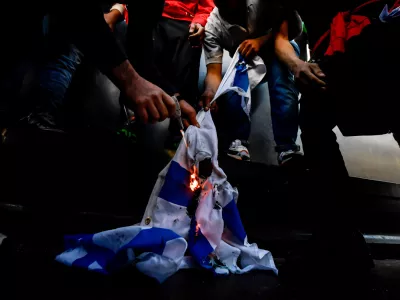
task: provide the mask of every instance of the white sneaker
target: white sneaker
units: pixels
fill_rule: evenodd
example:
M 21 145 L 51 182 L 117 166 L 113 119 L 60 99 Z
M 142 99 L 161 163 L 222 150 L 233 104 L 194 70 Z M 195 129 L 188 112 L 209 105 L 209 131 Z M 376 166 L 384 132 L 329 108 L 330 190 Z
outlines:
M 231 145 L 228 151 L 228 156 L 232 157 L 239 160 L 249 161 L 250 159 L 250 155 L 248 149 L 244 146 L 242 144 L 240 140 L 235 140 Z
M 291 163 L 292 162 L 301 159 L 301 160 L 304 158 L 302 153 L 300 151 L 296 151 L 290 150 L 289 151 L 285 151 L 278 154 L 278 162 L 280 166 Z

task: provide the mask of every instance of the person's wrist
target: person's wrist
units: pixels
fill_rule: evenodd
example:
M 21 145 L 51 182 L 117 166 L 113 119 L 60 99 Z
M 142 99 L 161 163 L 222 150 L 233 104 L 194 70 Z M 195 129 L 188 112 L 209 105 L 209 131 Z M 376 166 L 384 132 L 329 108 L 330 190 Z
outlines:
M 116 79 L 118 87 L 124 91 L 128 92 L 129 91 L 136 88 L 144 79 L 135 71 L 133 67 L 128 60 L 126 60 L 112 70 L 113 77 Z
M 207 88 L 205 89 L 203 94 L 206 95 L 214 95 L 216 94 L 216 90 L 212 88 Z
M 298 58 L 294 59 L 290 64 L 289 62 L 289 67 L 290 71 L 294 73 L 295 71 L 296 73 L 296 70 L 300 68 L 302 64 L 306 63 L 305 62 Z

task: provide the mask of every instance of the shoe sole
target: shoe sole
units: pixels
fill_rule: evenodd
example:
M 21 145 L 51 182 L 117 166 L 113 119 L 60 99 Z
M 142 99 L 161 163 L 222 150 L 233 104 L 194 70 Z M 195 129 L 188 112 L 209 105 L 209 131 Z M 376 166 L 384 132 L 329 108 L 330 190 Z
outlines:
M 246 161 L 250 161 L 250 158 L 246 157 L 244 157 L 236 155 L 230 154 L 228 153 L 227 155 L 238 160 Z

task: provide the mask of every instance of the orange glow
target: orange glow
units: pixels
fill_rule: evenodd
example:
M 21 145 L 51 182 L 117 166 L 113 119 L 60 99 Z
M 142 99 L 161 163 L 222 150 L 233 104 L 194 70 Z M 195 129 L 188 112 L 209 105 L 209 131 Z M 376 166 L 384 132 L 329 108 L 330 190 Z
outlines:
M 193 192 L 200 188 L 200 184 L 197 175 L 197 170 L 195 166 L 193 166 L 193 172 L 190 177 L 190 188 Z
M 200 231 L 200 224 L 198 223 L 196 225 L 195 234 L 197 237 Z

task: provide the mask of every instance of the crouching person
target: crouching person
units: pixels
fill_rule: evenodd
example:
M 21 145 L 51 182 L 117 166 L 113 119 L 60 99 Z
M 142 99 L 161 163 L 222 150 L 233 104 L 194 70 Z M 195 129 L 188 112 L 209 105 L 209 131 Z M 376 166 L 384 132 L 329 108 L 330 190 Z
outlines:
M 208 20 L 204 45 L 207 73 L 205 81 L 205 90 L 201 98 L 200 105 L 206 110 L 210 109 L 213 113 L 219 135 L 219 143 L 222 151 L 227 151 L 232 156 L 239 159 L 251 159 L 248 150 L 240 140 L 248 140 L 249 130 L 241 130 L 239 125 L 235 126 L 240 132 L 239 136 L 235 136 L 236 132 L 232 128 L 232 122 L 245 122 L 246 118 L 241 116 L 239 112 L 235 113 L 236 108 L 232 107 L 227 99 L 219 99 L 218 103 L 214 102 L 210 108 L 210 103 L 214 97 L 222 80 L 222 68 L 223 50 L 227 50 L 232 57 L 238 48 L 240 54 L 245 60 L 250 61 L 258 54 L 263 60 L 267 67 L 267 74 L 258 86 L 268 84 L 270 95 L 272 122 L 278 160 L 280 164 L 287 162 L 293 157 L 300 154 L 299 147 L 296 143 L 298 128 L 298 101 L 299 93 L 294 83 L 294 76 L 289 70 L 288 65 L 278 60 L 273 51 L 274 43 L 274 33 L 273 29 L 280 15 L 280 7 L 256 0 L 215 0 L 216 7 L 211 14 Z M 291 39 L 301 33 L 301 21 L 298 16 L 296 25 L 291 31 Z M 295 41 L 290 41 L 291 46 L 298 57 L 299 49 Z M 262 98 L 261 101 L 267 101 L 268 95 L 260 92 Z M 240 106 L 236 109 L 240 110 Z
M 299 276 L 314 280 L 329 273 L 332 279 L 341 276 L 342 283 L 344 278 L 336 266 L 339 264 L 348 266 L 345 273 L 352 285 L 354 278 L 363 279 L 373 265 L 366 243 L 355 222 L 357 213 L 350 204 L 355 200 L 349 181 L 349 176 L 333 128 L 337 125 L 345 136 L 385 134 L 389 132 L 399 132 L 400 126 L 398 114 L 400 108 L 399 95 L 395 87 L 400 82 L 398 53 L 400 53 L 400 46 L 396 39 L 400 34 L 400 17 L 394 13 L 400 6 L 400 1 L 328 1 L 323 3 L 316 1 L 294 1 L 288 0 L 286 4 L 288 9 L 297 9 L 301 14 L 307 26 L 311 48 L 313 49 L 312 61 L 304 62 L 299 60 L 290 45 L 287 30 L 289 20 L 282 22 L 276 41 L 277 55 L 291 68 L 302 90 L 300 122 L 305 159 L 310 171 L 309 196 L 313 201 L 312 221 L 314 226 L 312 247 L 307 250 L 307 255 L 300 256 L 301 260 L 289 265 L 285 274 L 298 281 Z M 294 268 L 302 273 L 294 273 Z M 384 6 L 388 2 L 388 11 Z M 305 276 L 304 269 L 310 277 Z
M 116 23 L 122 19 L 125 13 L 125 6 L 118 4 L 113 5 L 108 13 L 104 14 L 102 6 L 81 5 L 77 11 L 72 5 L 58 5 L 54 4 L 43 10 L 43 14 L 48 14 L 56 21 L 49 34 L 50 51 L 39 73 L 39 84 L 34 94 L 39 102 L 34 112 L 22 120 L 18 126 L 49 132 L 55 132 L 59 133 L 64 131 L 63 110 L 66 95 L 76 71 L 83 58 L 87 59 L 111 79 L 125 96 L 125 105 L 132 109 L 142 123 L 162 121 L 175 115 L 176 111 L 176 103 L 165 91 L 158 86 L 160 82 L 153 78 L 145 79 L 142 74 L 138 74 L 125 53 L 120 46 L 112 32 Z M 182 112 L 190 124 L 197 125 L 195 109 L 184 101 L 180 101 Z M 152 43 L 141 47 L 143 52 L 153 53 Z M 155 24 L 157 17 L 147 19 Z M 78 22 L 71 22 L 71 16 L 75 18 Z M 134 14 L 137 8 L 133 6 L 131 10 Z M 148 40 L 151 40 L 152 36 L 150 30 Z

